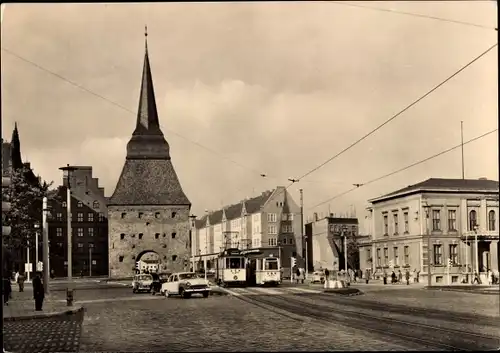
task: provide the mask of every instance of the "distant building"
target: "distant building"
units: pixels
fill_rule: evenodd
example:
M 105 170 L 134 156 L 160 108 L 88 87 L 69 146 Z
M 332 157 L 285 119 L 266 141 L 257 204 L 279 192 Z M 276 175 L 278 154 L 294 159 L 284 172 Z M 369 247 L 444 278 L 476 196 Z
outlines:
M 77 169 L 72 171 L 70 175 L 72 226 L 72 275 L 79 276 L 83 272 L 84 276 L 90 275 L 90 268 L 93 276 L 103 276 L 108 274 L 108 225 L 106 199 L 103 188 L 98 186 L 98 179 L 92 176 L 92 166 L 72 166 Z M 50 266 L 56 277 L 67 277 L 67 271 L 67 198 L 67 191 L 68 179 L 64 176 L 62 185 L 57 188 L 57 199 L 50 202 L 50 210 L 51 216 L 48 221 L 49 229 L 50 253 Z
M 285 276 L 290 274 L 291 256 L 297 257 L 297 265 L 301 267 L 305 265 L 302 254 L 304 245 L 301 233 L 301 217 L 300 208 L 285 188 L 281 186 L 271 191 L 266 191 L 256 197 L 244 200 L 216 211 L 209 212 L 200 219 L 196 220 L 191 251 L 191 259 L 196 270 L 202 269 L 205 259 L 209 269 L 215 267 L 214 259 L 226 248 L 238 248 L 242 250 L 250 250 L 256 256 L 270 255 L 281 256 L 281 265 L 284 269 Z
M 109 277 L 131 277 L 135 271 L 135 264 L 145 254 L 153 252 L 159 255 L 161 270 L 174 272 L 188 270 L 190 249 L 189 234 L 190 222 L 189 217 L 191 204 L 183 191 L 172 162 L 169 145 L 160 128 L 147 45 L 146 43 L 140 94 L 139 105 L 135 129 L 127 145 L 127 153 L 124 165 L 115 189 L 108 203 L 109 227 Z
M 159 270 L 159 261 L 157 260 L 142 260 L 142 259 L 138 261 L 138 268 L 140 271 L 142 273 L 147 271 L 151 273 L 152 272 L 158 272 Z
M 499 234 L 498 230 L 499 192 L 499 182 L 482 178 L 478 180 L 466 179 L 440 179 L 432 178 L 422 182 L 371 200 L 371 207 L 367 208 L 366 225 L 368 236 L 361 246 L 360 259 L 363 269 L 370 268 L 379 276 L 385 271 L 389 272 L 401 270 L 419 271 L 421 280 L 427 282 L 429 258 L 431 266 L 432 283 L 443 284 L 447 281 L 447 262 L 451 259 L 450 278 L 451 283 L 459 283 L 465 278 L 465 274 L 479 269 L 485 282 L 487 270 L 499 271 Z M 431 243 L 430 250 L 427 243 L 429 235 Z
M 305 232 L 308 245 L 308 267 L 315 270 L 322 269 L 326 269 L 339 271 L 345 268 L 344 241 L 344 236 L 358 238 L 358 218 L 336 217 L 332 214 L 326 217 L 319 219 L 317 213 L 315 213 L 312 221 L 305 224 Z M 349 258 L 348 268 L 357 269 L 357 265 L 353 258 Z

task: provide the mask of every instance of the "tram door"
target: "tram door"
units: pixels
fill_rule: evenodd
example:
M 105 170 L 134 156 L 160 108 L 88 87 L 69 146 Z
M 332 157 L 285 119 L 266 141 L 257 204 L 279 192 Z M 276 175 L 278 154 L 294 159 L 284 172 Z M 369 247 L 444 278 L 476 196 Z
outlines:
M 256 283 L 256 272 L 257 260 L 255 259 L 248 259 L 247 268 L 247 284 L 250 285 L 255 285 Z

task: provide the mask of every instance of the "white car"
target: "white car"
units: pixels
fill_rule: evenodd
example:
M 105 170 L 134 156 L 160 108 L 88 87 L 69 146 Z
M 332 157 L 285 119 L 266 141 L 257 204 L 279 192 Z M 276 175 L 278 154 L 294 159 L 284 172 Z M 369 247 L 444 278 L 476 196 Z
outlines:
M 153 277 L 149 274 L 138 274 L 140 275 L 135 275 L 132 282 L 133 293 L 137 293 L 143 291 L 151 292 L 153 281 Z
M 162 284 L 160 293 L 168 297 L 172 295 L 179 295 L 185 298 L 190 298 L 192 294 L 202 294 L 205 298 L 209 296 L 211 290 L 207 281 L 199 277 L 196 273 L 192 272 L 183 272 L 179 273 L 175 273 L 170 276 L 166 282 Z

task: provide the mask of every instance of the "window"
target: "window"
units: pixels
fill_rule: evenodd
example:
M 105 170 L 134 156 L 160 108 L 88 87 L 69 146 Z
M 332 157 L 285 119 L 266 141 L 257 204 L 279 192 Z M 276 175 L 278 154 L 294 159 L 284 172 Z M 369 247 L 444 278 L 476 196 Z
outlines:
M 385 214 L 383 218 L 384 222 L 384 235 L 388 235 L 388 216 L 386 215 Z
M 394 253 L 394 264 L 395 266 L 399 266 L 399 252 L 398 247 L 394 247 L 393 249 Z
M 79 248 L 83 248 L 83 243 L 78 243 L 77 246 Z
M 99 212 L 98 215 L 99 222 L 104 222 L 105 219 L 104 214 L 105 213 Z
M 177 255 L 172 255 L 172 261 L 176 261 L 177 259 Z
M 126 216 L 126 213 L 121 213 L 121 217 L 123 220 Z
M 160 212 L 155 212 L 155 218 L 160 218 Z
M 88 244 L 89 248 L 94 248 L 94 243 L 90 243 Z
M 62 213 L 57 213 L 56 216 L 56 220 L 58 221 L 62 221 Z
M 84 233 L 84 229 L 82 228 L 77 228 L 77 234 L 79 237 L 83 237 Z
M 94 228 L 88 228 L 88 236 L 89 236 L 93 237 L 94 235 Z
M 433 229 L 434 231 L 438 231 L 441 230 L 440 219 L 440 210 L 432 210 L 432 215 Z
M 269 238 L 268 241 L 269 246 L 277 246 L 277 238 Z
M 93 212 L 89 212 L 91 213 L 88 213 L 87 218 L 88 218 L 88 222 L 93 222 L 94 220 L 94 216 Z
M 171 234 L 171 238 L 174 239 L 176 238 L 176 232 L 174 232 Z
M 160 233 L 155 233 L 155 239 L 159 239 Z
M 404 233 L 409 233 L 409 216 L 408 212 L 404 212 Z
M 396 212 L 394 215 L 393 213 L 394 225 L 394 234 L 397 235 L 398 233 L 398 215 Z
M 475 210 L 471 210 L 469 213 L 469 231 L 473 231 L 475 226 L 477 225 L 477 214 Z
M 77 206 L 78 208 L 82 208 L 83 207 L 83 203 L 80 201 L 78 201 Z
M 57 228 L 56 231 L 56 236 L 61 237 L 59 236 L 63 236 L 63 229 L 61 228 Z
M 491 231 L 495 231 L 495 220 L 496 222 L 495 215 L 495 211 L 491 210 L 490 210 L 488 214 L 488 230 Z
M 138 213 L 138 218 L 143 218 L 143 213 L 141 212 Z
M 451 263 L 454 265 L 458 263 L 458 245 L 456 244 L 450 244 L 449 247 L 449 258 L 451 259 Z
M 268 234 L 277 234 L 277 227 L 275 225 L 272 225 L 268 226 Z
M 442 245 L 440 244 L 436 244 L 433 246 L 434 252 L 434 265 L 441 265 L 443 264 Z
M 94 201 L 93 203 L 93 207 L 94 209 L 98 209 L 100 206 L 100 205 L 98 201 Z
M 119 256 L 119 262 L 123 262 L 124 258 L 124 256 Z
M 384 264 L 386 267 L 389 261 L 388 258 L 389 258 L 388 253 L 388 248 L 384 248 Z
M 125 234 L 123 233 L 120 234 L 120 239 L 123 240 L 124 240 L 125 236 Z
M 367 259 L 368 261 L 371 257 L 371 250 L 372 249 L 368 248 L 366 249 Z
M 283 213 L 282 216 L 282 221 L 288 221 L 288 214 L 287 213 Z
M 84 214 L 82 213 L 77 213 L 77 221 L 79 222 L 83 222 L 84 216 Z
M 287 239 L 285 238 L 283 238 L 283 245 L 286 245 L 287 243 Z
M 267 217 L 268 222 L 273 222 L 273 223 L 277 221 L 277 215 L 274 213 L 269 213 L 268 212 Z
M 377 265 L 380 266 L 382 265 L 381 256 L 381 249 L 379 248 L 378 247 L 376 251 L 377 255 Z
M 457 230 L 456 225 L 456 210 L 448 210 L 448 230 L 451 231 L 455 231 Z
M 96 265 L 97 264 L 96 260 L 92 260 L 92 265 Z
M 62 202 L 62 207 L 67 207 L 67 202 L 65 201 Z
M 171 212 L 171 217 L 174 218 L 176 217 L 176 212 Z
M 409 252 L 409 246 L 404 246 L 404 259 L 405 265 L 409 265 L 410 262 L 409 255 L 410 257 Z
M 288 215 L 288 219 L 289 221 L 293 221 L 294 217 L 294 214 L 293 213 L 289 213 Z

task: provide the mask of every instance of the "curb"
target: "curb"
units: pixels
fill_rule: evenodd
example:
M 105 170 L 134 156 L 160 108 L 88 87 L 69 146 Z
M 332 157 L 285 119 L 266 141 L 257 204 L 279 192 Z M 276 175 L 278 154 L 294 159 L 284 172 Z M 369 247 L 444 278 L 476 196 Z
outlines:
M 9 317 L 3 318 L 4 322 L 19 321 L 27 320 L 40 319 L 54 317 L 70 315 L 73 315 L 84 311 L 84 307 L 82 306 L 78 306 L 72 309 L 57 312 L 47 313 L 43 313 L 31 315 L 15 317 Z
M 340 291 L 337 291 L 333 289 L 326 289 L 322 292 L 328 294 L 336 294 L 342 296 L 351 296 L 364 295 L 364 291 L 363 293 L 361 290 L 359 290 L 356 292 L 348 293 L 344 293 Z

